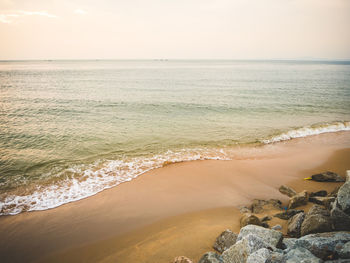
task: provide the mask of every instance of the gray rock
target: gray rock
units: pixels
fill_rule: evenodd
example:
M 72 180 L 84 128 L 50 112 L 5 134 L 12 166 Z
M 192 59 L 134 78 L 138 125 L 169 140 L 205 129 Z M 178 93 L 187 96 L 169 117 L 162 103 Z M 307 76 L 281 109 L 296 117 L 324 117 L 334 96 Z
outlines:
M 266 210 L 275 209 L 282 209 L 282 202 L 276 199 L 272 199 L 265 201 L 267 200 L 254 199 L 252 204 L 251 207 L 251 211 L 254 213 L 260 213 Z
M 331 212 L 330 212 L 333 223 L 334 229 L 338 231 L 343 231 L 345 230 L 350 231 L 350 216 L 348 215 L 344 212 L 338 207 L 337 208 L 337 203 L 336 201 L 332 204 L 331 208 Z
M 173 262 L 174 263 L 193 263 L 192 260 L 189 259 L 189 258 L 182 256 L 178 256 L 180 257 L 176 257 Z
M 260 237 L 253 234 L 247 234 L 241 240 L 237 241 L 235 245 L 232 246 L 228 249 L 222 254 L 223 260 L 224 263 L 245 263 L 247 260 L 248 256 L 262 248 L 269 248 L 271 247 L 269 243 L 267 243 L 262 239 Z M 247 227 L 254 226 L 252 225 L 248 225 Z
M 348 181 L 342 185 L 339 190 L 337 196 L 337 204 L 341 210 L 345 212 L 346 214 L 350 215 L 350 181 Z
M 333 223 L 332 219 L 331 219 L 329 211 L 320 206 L 316 205 L 314 205 L 309 211 L 306 215 L 304 220 L 302 223 L 300 232 L 302 236 L 314 233 L 319 233 L 328 232 L 332 231 L 332 227 Z
M 282 230 L 282 226 L 278 224 L 272 227 L 270 228 L 273 230 Z
M 338 254 L 340 258 L 345 259 L 350 259 L 350 241 L 343 244 L 339 245 L 336 246 L 337 255 Z
M 347 170 L 346 173 L 346 181 L 350 181 L 350 170 Z
M 321 260 L 313 255 L 310 251 L 302 247 L 298 247 L 288 251 L 283 257 L 283 262 L 288 263 L 322 263 L 322 260 Z
M 289 219 L 295 215 L 299 213 L 305 212 L 302 210 L 290 209 L 286 211 L 281 213 L 275 214 L 274 217 L 277 217 L 284 220 L 288 220 Z
M 319 174 L 315 174 L 311 176 L 312 180 L 320 182 L 342 182 L 346 181 L 342 177 L 335 173 L 333 172 L 327 171 Z
M 293 216 L 293 217 L 289 219 L 288 224 L 288 230 L 287 232 L 289 236 L 294 237 L 300 237 L 301 227 L 305 217 L 305 213 L 299 213 Z
M 294 246 L 297 239 L 295 238 L 284 238 L 282 242 L 282 247 L 285 249 L 290 249 Z
M 265 248 L 262 248 L 253 253 L 248 256 L 246 263 L 265 263 L 270 256 L 271 252 L 270 250 Z
M 239 234 L 237 240 L 238 241 L 243 239 L 249 235 L 252 234 L 260 238 L 266 243 L 273 247 L 280 247 L 282 243 L 281 244 L 282 240 L 283 237 L 281 232 L 269 229 L 264 228 L 259 226 L 251 225 L 247 225 L 241 229 Z
M 247 213 L 242 216 L 240 220 L 240 224 L 241 228 L 247 225 L 261 225 L 261 221 L 260 220 L 257 216 Z
M 322 190 L 315 192 L 311 192 L 309 197 L 313 197 L 317 196 L 322 197 L 326 197 L 327 195 L 327 191 L 323 190 Z
M 218 253 L 212 252 L 209 252 L 205 253 L 199 261 L 198 263 L 222 263 L 223 261 L 222 256 L 217 254 Z
M 221 253 L 222 253 L 230 247 L 236 243 L 237 237 L 238 235 L 227 229 L 218 236 L 213 246 L 214 249 Z
M 305 190 L 295 195 L 292 197 L 291 197 L 289 202 L 288 209 L 292 209 L 303 205 L 306 205 L 308 202 L 309 197 L 307 191 Z
M 346 232 L 328 232 L 326 233 L 320 233 L 307 235 L 297 239 L 294 246 L 297 247 L 302 247 L 307 249 L 315 255 L 315 256 L 324 260 L 328 259 L 330 257 L 337 258 L 337 248 L 342 244 L 344 244 L 350 241 L 350 233 Z
M 330 204 L 335 201 L 335 197 L 325 197 L 315 196 L 313 197 L 309 197 L 309 201 L 314 203 L 317 204 L 322 205 L 328 208 L 329 206 L 330 208 Z
M 297 194 L 295 190 L 287 186 L 283 185 L 282 186 L 281 185 L 279 189 L 280 193 L 281 193 L 290 197 L 292 197 Z

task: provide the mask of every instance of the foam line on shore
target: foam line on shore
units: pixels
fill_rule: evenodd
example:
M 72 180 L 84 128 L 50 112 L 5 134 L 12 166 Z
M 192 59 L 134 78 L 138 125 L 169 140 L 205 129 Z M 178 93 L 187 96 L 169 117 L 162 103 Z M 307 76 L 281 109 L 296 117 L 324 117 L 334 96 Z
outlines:
M 116 160 L 98 161 L 89 165 L 83 165 L 71 167 L 57 174 L 55 172 L 55 177 L 68 178 L 47 186 L 37 186 L 34 192 L 24 195 L 7 193 L 0 195 L 0 215 L 14 215 L 26 211 L 44 210 L 57 207 L 67 203 L 80 200 L 96 194 L 104 190 L 118 185 L 131 180 L 151 170 L 165 166 L 172 163 L 200 160 L 230 160 L 235 158 L 235 149 L 204 149 L 184 149 L 176 152 L 172 151 L 168 151 L 163 154 L 156 155 L 147 158 L 143 157 L 121 160 Z M 262 141 L 262 143 L 267 144 L 324 133 L 343 131 L 350 131 L 350 122 L 346 121 L 300 128 L 289 131 Z

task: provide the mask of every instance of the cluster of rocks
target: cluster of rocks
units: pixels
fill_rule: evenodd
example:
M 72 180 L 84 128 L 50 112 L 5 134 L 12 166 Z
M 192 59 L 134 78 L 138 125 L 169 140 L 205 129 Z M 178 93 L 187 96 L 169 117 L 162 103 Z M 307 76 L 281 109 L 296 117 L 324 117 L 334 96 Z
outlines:
M 239 234 L 234 233 L 228 229 L 221 233 L 217 238 L 213 246 L 216 252 L 206 252 L 197 263 L 314 263 L 330 262 L 339 263 L 350 262 L 350 171 L 347 171 L 346 181 L 334 173 L 328 172 L 312 176 L 312 180 L 332 182 L 345 181 L 343 185 L 329 194 L 325 191 L 319 191 L 311 194 L 306 191 L 298 193 L 286 186 L 280 186 L 280 192 L 290 197 L 287 209 L 283 209 L 281 201 L 274 199 L 266 200 L 255 200 L 250 208 L 244 206 L 241 210 L 243 215 L 240 221 L 241 227 Z M 288 221 L 287 237 L 278 230 L 283 229 L 278 225 L 270 228 L 266 222 L 272 219 L 269 215 L 260 219 L 253 213 L 259 213 L 267 208 L 282 210 L 273 216 Z M 309 202 L 315 203 L 306 214 L 303 210 L 294 209 Z M 173 263 L 193 263 L 190 259 L 183 257 L 177 257 Z

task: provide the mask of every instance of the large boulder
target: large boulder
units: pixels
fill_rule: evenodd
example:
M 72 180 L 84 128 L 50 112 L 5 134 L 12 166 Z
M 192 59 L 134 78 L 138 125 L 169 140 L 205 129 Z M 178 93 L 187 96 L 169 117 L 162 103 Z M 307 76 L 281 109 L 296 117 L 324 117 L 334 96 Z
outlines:
M 340 208 L 343 211 L 347 214 L 350 215 L 350 181 L 347 181 L 346 183 L 341 186 L 338 192 L 337 197 L 337 204 Z
M 199 261 L 198 263 L 222 263 L 223 261 L 222 256 L 217 254 L 218 253 L 212 252 L 209 252 L 205 253 Z
M 292 197 L 291 197 L 289 202 L 288 209 L 292 209 L 301 206 L 306 205 L 308 202 L 309 197 L 307 191 L 304 190 L 296 195 L 295 195 Z
M 305 212 L 302 210 L 290 209 L 288 210 L 287 210 L 283 212 L 275 214 L 274 217 L 277 217 L 284 220 L 288 220 L 289 219 L 295 215 L 299 213 Z
M 326 233 L 320 233 L 307 235 L 300 238 L 296 240 L 294 247 L 302 247 L 307 249 L 318 258 L 325 260 L 329 258 L 338 258 L 338 251 L 340 246 L 344 247 L 345 243 L 350 241 L 350 232 L 328 232 Z
M 320 182 L 343 182 L 345 181 L 344 178 L 333 172 L 327 171 L 322 173 L 312 175 L 311 178 L 312 180 Z
M 240 226 L 241 228 L 248 225 L 261 225 L 261 221 L 260 220 L 257 216 L 247 213 L 248 214 L 245 214 L 241 217 L 240 222 Z
M 272 251 L 266 248 L 262 248 L 253 253 L 248 256 L 246 263 L 265 263 L 270 256 L 271 252 Z
M 288 220 L 288 230 L 287 232 L 289 236 L 294 237 L 300 237 L 301 227 L 305 217 L 305 213 L 298 213 Z
M 193 263 L 192 260 L 191 260 L 188 258 L 184 256 L 179 256 L 175 258 L 173 262 L 174 263 Z
M 282 204 L 280 200 L 274 199 L 266 200 L 254 199 L 251 206 L 251 211 L 254 213 L 260 213 L 266 211 L 266 210 L 277 209 L 281 210 L 282 208 Z
M 301 236 L 302 236 L 314 233 L 319 233 L 328 232 L 332 231 L 332 226 L 333 224 L 329 211 L 322 207 L 318 205 L 314 205 L 309 211 L 306 215 L 304 221 L 302 222 L 301 229 Z
M 213 246 L 214 249 L 221 253 L 222 253 L 230 247 L 236 243 L 237 237 L 238 235 L 227 229 L 218 236 Z
M 232 246 L 228 249 L 222 254 L 223 262 L 226 263 L 246 263 L 248 256 L 252 254 L 262 248 L 271 248 L 270 244 L 265 242 L 265 241 L 258 236 L 250 233 L 250 234 L 245 235 L 243 238 L 236 242 L 236 244 Z M 253 225 L 248 225 L 251 226 Z
M 258 237 L 261 239 L 270 246 L 275 247 L 279 247 L 281 246 L 283 237 L 281 232 L 261 227 L 262 226 L 251 225 L 247 225 L 241 229 L 239 234 L 237 238 L 237 242 L 252 234 L 253 235 Z
M 323 261 L 316 257 L 308 250 L 302 247 L 298 247 L 288 251 L 286 254 L 284 254 L 282 261 L 279 262 L 292 263 L 303 263 L 301 262 L 310 263 L 322 263 Z
M 281 185 L 279 189 L 280 193 L 281 193 L 290 197 L 292 197 L 297 194 L 295 190 L 287 186 L 283 185 L 282 186 Z

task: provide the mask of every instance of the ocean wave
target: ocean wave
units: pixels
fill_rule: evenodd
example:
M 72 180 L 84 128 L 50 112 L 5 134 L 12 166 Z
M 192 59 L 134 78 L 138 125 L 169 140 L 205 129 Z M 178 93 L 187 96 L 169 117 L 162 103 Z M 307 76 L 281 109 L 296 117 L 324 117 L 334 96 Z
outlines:
M 203 149 L 189 150 L 185 149 L 177 152 L 167 151 L 166 153 L 148 158 L 134 158 L 130 160 L 118 160 L 98 161 L 90 165 L 82 165 L 69 168 L 54 176 L 60 178 L 63 173 L 71 175 L 67 179 L 49 186 L 38 186 L 33 193 L 25 195 L 6 195 L 0 199 L 0 215 L 14 215 L 26 211 L 44 210 L 57 207 L 64 204 L 82 199 L 96 194 L 104 190 L 118 185 L 131 180 L 148 171 L 174 163 L 198 160 L 226 160 L 230 159 L 222 149 L 208 151 Z
M 52 185 L 36 186 L 35 190 L 30 194 L 10 193 L 0 196 L 0 215 L 14 215 L 26 211 L 44 210 L 57 207 L 64 204 L 82 199 L 96 194 L 104 190 L 118 185 L 131 180 L 148 171 L 174 163 L 198 160 L 230 160 L 234 158 L 239 158 L 236 153 L 235 149 L 228 148 L 206 149 L 185 149 L 177 151 L 170 151 L 150 157 L 143 157 L 121 160 L 101 160 L 89 165 L 78 165 L 64 170 L 58 173 L 54 171 L 50 174 L 45 175 L 46 178 L 68 178 L 51 184 Z M 267 144 L 329 132 L 350 131 L 350 122 L 347 121 L 306 127 L 295 129 L 261 141 L 262 144 Z M 249 150 L 248 155 L 253 154 Z
M 326 133 L 344 131 L 349 131 L 350 129 L 350 122 L 346 121 L 342 122 L 340 122 L 330 123 L 305 127 L 300 128 L 288 131 L 289 132 L 282 133 L 269 139 L 263 140 L 261 141 L 265 144 L 289 140 L 296 138 L 299 138 L 304 137 Z

